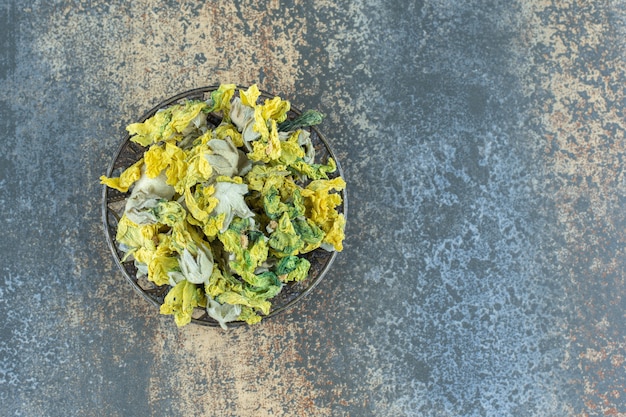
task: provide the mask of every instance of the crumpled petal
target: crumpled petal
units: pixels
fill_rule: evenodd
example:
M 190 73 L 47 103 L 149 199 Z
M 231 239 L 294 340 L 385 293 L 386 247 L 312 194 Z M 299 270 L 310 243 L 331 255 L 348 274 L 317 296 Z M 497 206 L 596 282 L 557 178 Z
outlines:
M 253 108 L 255 107 L 258 99 L 260 95 L 260 92 L 256 84 L 252 84 L 245 92 L 240 90 L 241 103 L 246 106 Z
M 166 315 L 174 315 L 175 323 L 179 328 L 191 322 L 193 312 L 194 308 L 206 304 L 206 298 L 203 289 L 188 281 L 184 280 L 176 284 L 168 293 L 165 297 L 164 302 L 160 308 L 160 313 Z
M 164 135 L 172 117 L 172 108 L 169 109 L 159 110 L 154 115 L 143 122 L 139 123 L 134 123 L 127 126 L 126 129 L 131 136 L 130 140 L 141 145 L 146 147 L 167 138 L 168 134 Z
M 282 257 L 282 256 L 286 256 L 298 254 L 300 249 L 304 247 L 304 243 L 300 236 L 297 233 L 287 213 L 284 213 L 279 220 L 277 224 L 277 227 L 270 235 L 268 243 L 275 253 Z
M 125 170 L 119 177 L 109 178 L 105 176 L 100 177 L 101 184 L 108 186 L 122 192 L 127 192 L 130 187 L 138 180 L 139 180 L 142 174 L 143 158 Z
M 157 286 L 168 284 L 170 283 L 170 274 L 175 273 L 179 267 L 179 262 L 176 256 L 172 256 L 169 251 L 161 246 L 158 246 L 153 257 L 148 265 L 147 274 L 150 281 L 154 282 Z
M 208 283 L 212 273 L 214 264 L 211 250 L 206 246 L 199 246 L 195 258 L 189 250 L 185 249 L 179 261 L 182 276 L 188 281 L 195 284 L 204 284 Z
M 128 254 L 127 256 L 134 254 L 139 250 L 143 250 L 151 252 L 156 251 L 156 245 L 154 239 L 158 233 L 158 225 L 139 225 L 128 218 L 128 217 L 125 213 L 120 219 L 118 223 L 116 235 L 116 240 L 120 245 L 120 249 Z
M 281 259 L 276 269 L 276 273 L 281 281 L 285 282 L 296 281 L 301 281 L 307 277 L 311 264 L 306 258 L 302 258 L 295 256 L 288 256 Z
M 286 177 L 291 174 L 284 165 L 269 165 L 257 164 L 252 166 L 252 168 L 246 176 L 246 181 L 248 184 L 250 189 L 261 192 L 262 194 L 266 194 L 270 188 L 282 189 L 286 182 L 288 181 Z
M 342 242 L 344 239 L 345 217 L 335 209 L 342 203 L 341 195 L 332 191 L 338 191 L 345 188 L 345 182 L 340 176 L 331 180 L 316 180 L 311 182 L 306 188 L 302 190 L 302 194 L 305 198 L 305 205 L 307 209 L 307 217 L 323 230 L 326 234 L 321 246 L 327 250 L 333 250 L 340 251 L 343 249 Z
M 227 331 L 227 323 L 237 320 L 241 312 L 241 305 L 234 304 L 221 304 L 213 299 L 208 297 L 207 307 L 206 308 L 208 315 L 218 322 L 221 328 Z
M 248 186 L 245 184 L 239 184 L 231 182 L 218 182 L 214 184 L 215 190 L 214 197 L 218 200 L 218 204 L 213 211 L 212 215 L 220 215 L 224 213 L 225 217 L 220 231 L 226 231 L 234 217 L 245 218 L 253 217 L 254 214 L 247 205 L 244 198 L 248 191 Z
M 278 160 L 281 156 L 282 148 L 275 120 L 269 120 L 269 127 L 264 128 L 267 134 L 261 134 L 261 138 L 252 143 L 252 152 L 248 153 L 248 158 L 253 161 L 267 163 Z
M 231 177 L 244 175 L 251 168 L 251 164 L 244 153 L 237 148 L 229 138 L 223 139 L 213 139 L 208 142 L 208 147 L 212 153 L 205 153 L 205 157 L 214 172 L 218 175 Z
M 262 117 L 265 121 L 273 120 L 279 123 L 285 121 L 287 117 L 287 113 L 290 109 L 290 101 L 283 100 L 279 97 L 274 97 L 271 99 L 266 99 L 263 105 L 261 107 L 260 105 Z
M 206 125 L 206 114 L 202 111 L 208 107 L 207 103 L 200 101 L 187 101 L 184 105 L 180 105 L 174 108 L 171 118 L 171 128 L 178 133 L 187 134 L 191 133 L 191 129 L 198 129 L 204 125 Z
M 129 219 L 131 219 L 134 223 L 142 225 L 155 223 L 157 219 L 152 210 L 158 205 L 160 200 L 168 200 L 172 198 L 175 192 L 173 187 L 166 183 L 167 180 L 164 172 L 154 178 L 150 178 L 144 171 L 140 178 L 134 185 L 131 194 L 126 203 L 125 212 Z
M 211 93 L 211 104 L 208 111 L 215 112 L 222 112 L 225 119 L 229 119 L 230 106 L 231 100 L 234 94 L 236 88 L 236 84 L 221 84 L 219 88 Z
M 242 134 L 234 124 L 222 122 L 214 131 L 215 137 L 222 139 L 230 138 L 233 143 L 236 147 L 240 147 L 244 145 L 243 138 Z M 231 116 L 235 116 L 234 115 L 236 109 L 233 101 L 233 105 L 231 109 Z

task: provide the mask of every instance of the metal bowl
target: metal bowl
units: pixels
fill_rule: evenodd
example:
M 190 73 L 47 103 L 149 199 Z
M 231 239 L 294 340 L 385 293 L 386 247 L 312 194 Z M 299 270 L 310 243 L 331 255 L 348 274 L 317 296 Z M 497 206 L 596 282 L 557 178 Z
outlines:
M 103 186 L 102 209 L 102 217 L 105 237 L 115 260 L 125 278 L 137 292 L 156 307 L 162 305 L 169 289 L 168 285 L 158 286 L 144 278 L 137 278 L 136 269 L 132 260 L 121 262 L 124 254 L 120 249 L 115 239 L 118 222 L 124 210 L 126 201 L 131 192 L 125 193 Z M 286 284 L 278 295 L 271 299 L 272 307 L 265 319 L 278 315 L 292 307 L 312 290 L 325 276 L 338 253 L 318 249 L 303 255 L 311 264 L 308 277 L 300 282 L 293 282 Z M 106 175 L 109 177 L 118 176 L 128 167 L 138 161 L 147 149 L 129 140 L 131 135 L 127 134 L 116 152 Z M 208 86 L 187 91 L 174 96 L 162 102 L 143 115 L 137 122 L 143 122 L 152 116 L 159 110 L 185 100 L 207 100 L 212 92 L 217 90 L 218 86 Z M 330 156 L 337 162 L 337 170 L 329 178 L 344 176 L 339 163 L 324 135 L 315 127 L 310 127 L 311 139 L 316 151 L 316 163 L 325 163 Z M 209 316 L 204 309 L 196 308 L 192 317 L 192 323 L 209 326 L 220 326 L 217 322 Z M 206 119 L 209 126 L 216 127 L 221 123 L 221 116 L 211 112 Z M 345 216 L 347 207 L 345 190 L 341 190 L 343 204 L 336 209 Z M 288 114 L 288 119 L 294 119 L 302 112 L 292 107 Z M 261 98 L 273 98 L 274 96 L 266 92 L 261 92 Z M 232 326 L 247 324 L 242 321 L 235 321 L 228 324 Z

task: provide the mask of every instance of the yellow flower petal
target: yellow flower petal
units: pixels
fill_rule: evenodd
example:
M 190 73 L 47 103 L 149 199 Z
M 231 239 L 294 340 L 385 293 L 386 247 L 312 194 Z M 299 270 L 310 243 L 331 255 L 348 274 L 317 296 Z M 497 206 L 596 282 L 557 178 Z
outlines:
M 270 124 L 270 134 L 268 140 L 268 144 L 265 152 L 268 156 L 270 161 L 277 160 L 281 155 L 281 143 L 279 139 L 278 130 L 276 120 L 271 119 Z
M 243 146 L 243 139 L 242 134 L 238 131 L 236 127 L 230 123 L 221 123 L 214 131 L 217 138 L 225 140 L 226 138 L 230 138 L 233 143 L 237 148 Z
M 167 256 L 169 255 L 165 249 L 159 246 L 157 250 L 148 265 L 148 279 L 153 282 L 158 286 L 168 284 L 169 280 L 168 272 L 176 270 L 179 266 L 178 259 L 173 256 Z
M 218 235 L 219 231 L 222 229 L 227 214 L 223 213 L 218 215 L 209 217 L 203 226 L 202 229 L 204 233 L 209 239 L 214 238 Z
M 146 175 L 150 178 L 155 178 L 167 167 L 168 163 L 168 159 L 164 157 L 164 150 L 163 146 L 153 145 L 144 153 L 145 168 L 146 170 Z
M 198 116 L 201 115 L 202 110 L 209 106 L 203 101 L 188 101 L 184 105 L 176 107 L 174 111 L 172 112 L 171 127 L 176 133 L 183 133 Z
M 332 245 L 335 250 L 339 252 L 343 250 L 343 241 L 345 237 L 345 233 L 344 231 L 346 222 L 343 214 L 339 214 L 333 221 L 331 226 L 327 232 L 324 238 L 324 242 Z
M 331 192 L 342 190 L 346 186 L 345 182 L 340 176 L 331 180 L 316 180 L 311 182 L 306 188 L 302 190 L 302 194 L 305 199 L 305 204 L 307 211 L 307 217 L 320 227 L 326 234 L 324 241 L 333 245 L 336 250 L 342 250 L 341 242 L 344 237 L 345 218 L 335 210 L 342 202 L 341 194 Z
M 269 132 L 267 124 L 267 119 L 263 117 L 263 110 L 261 106 L 256 106 L 255 108 L 253 130 L 261 135 L 261 139 L 267 139 L 269 135 Z
M 101 184 L 108 186 L 122 192 L 127 192 L 130 186 L 132 186 L 141 176 L 141 168 L 144 162 L 143 158 L 128 168 L 118 177 L 110 178 L 105 176 L 101 176 L 100 179 Z
M 164 132 L 171 119 L 171 109 L 168 109 L 160 111 L 142 123 L 134 123 L 127 126 L 126 129 L 131 136 L 130 140 L 141 145 L 146 147 L 163 139 L 164 137 Z
M 186 161 L 186 156 L 183 150 L 172 143 L 165 143 L 165 151 L 162 156 L 168 161 L 168 167 L 166 171 L 167 180 L 167 184 L 174 186 L 176 188 L 177 184 L 184 179 L 186 174 L 188 165 Z
M 224 118 L 228 119 L 228 114 L 230 110 L 230 102 L 234 94 L 236 88 L 236 84 L 221 84 L 218 89 L 211 94 L 211 98 L 213 103 L 210 109 L 212 111 L 219 112 L 223 112 Z
M 283 100 L 279 97 L 274 97 L 274 98 L 266 100 L 265 101 L 261 108 L 261 113 L 264 120 L 268 121 L 271 119 L 279 123 L 284 121 L 287 117 L 287 113 L 290 109 L 290 101 Z
M 248 154 L 248 158 L 253 161 L 266 163 L 280 159 L 282 148 L 278 133 L 277 125 L 275 120 L 271 119 L 269 123 L 270 127 L 266 128 L 267 134 L 262 134 L 261 138 L 253 142 L 252 143 L 253 150 Z
M 260 92 L 256 84 L 251 85 L 245 92 L 240 89 L 240 97 L 243 104 L 251 107 L 255 107 L 257 101 L 259 96 L 260 96 Z
M 189 187 L 184 191 L 185 203 L 190 214 L 201 224 L 205 222 L 209 218 L 209 212 L 203 207 L 200 206 L 204 204 L 204 200 L 200 195 L 200 203 Z
M 163 303 L 160 308 L 160 313 L 166 315 L 174 315 L 175 323 L 179 328 L 191 322 L 193 310 L 197 307 L 206 302 L 202 289 L 187 281 L 183 280 L 170 290 L 166 296 Z
M 299 144 L 298 141 L 300 131 L 296 131 L 286 140 L 280 142 L 281 151 L 280 154 L 280 161 L 284 164 L 288 166 L 305 157 L 305 152 Z

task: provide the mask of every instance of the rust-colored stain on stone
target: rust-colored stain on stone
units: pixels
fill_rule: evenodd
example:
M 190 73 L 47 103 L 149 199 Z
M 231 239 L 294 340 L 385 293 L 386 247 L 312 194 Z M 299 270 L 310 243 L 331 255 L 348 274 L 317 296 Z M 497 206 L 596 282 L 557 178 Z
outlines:
M 128 3 L 111 2 L 101 14 L 86 5 L 68 6 L 51 13 L 45 34 L 37 39 L 36 47 L 52 68 L 52 73 L 58 77 L 71 76 L 65 72 L 69 60 L 80 60 L 85 68 L 85 80 L 106 79 L 117 91 L 122 109 L 142 110 L 164 98 L 184 90 L 201 86 L 232 82 L 241 85 L 256 83 L 267 90 L 293 93 L 295 81 L 299 74 L 299 48 L 306 30 L 303 18 L 297 14 L 299 5 L 285 9 L 276 2 L 260 5 L 254 2 L 204 5 L 183 2 L 176 7 L 145 1 Z M 88 95 L 91 86 L 84 84 L 81 89 Z M 127 117 L 137 116 L 129 113 Z
M 569 351 L 563 366 L 582 370 L 582 379 L 568 382 L 573 386 L 580 384 L 585 387 L 580 394 L 585 406 L 575 415 L 621 415 L 625 412 L 623 396 L 626 389 L 624 358 L 626 351 L 626 339 L 622 332 L 623 308 L 624 268 L 624 237 L 623 223 L 612 223 L 615 213 L 623 211 L 623 199 L 626 189 L 623 166 L 626 152 L 625 132 L 626 128 L 623 111 L 624 59 L 622 47 L 614 43 L 615 33 L 611 25 L 613 8 L 605 4 L 589 2 L 565 2 L 557 6 L 554 2 L 534 2 L 526 14 L 529 33 L 535 34 L 527 46 L 544 51 L 529 68 L 529 77 L 535 77 L 535 97 L 545 97 L 537 112 L 546 144 L 544 160 L 549 181 L 556 185 L 553 201 L 558 228 L 565 244 L 557 255 L 573 283 L 573 291 L 566 295 L 578 304 L 571 313 Z M 606 292 L 618 291 L 608 296 L 599 294 L 593 289 L 599 286 Z

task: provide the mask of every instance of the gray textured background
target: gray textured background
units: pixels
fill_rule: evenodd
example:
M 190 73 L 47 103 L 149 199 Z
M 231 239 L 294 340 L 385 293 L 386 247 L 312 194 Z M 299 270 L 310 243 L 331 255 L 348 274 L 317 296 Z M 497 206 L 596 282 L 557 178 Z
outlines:
M 267 1 L 0 1 L 0 252 L 0 416 L 581 416 L 626 415 L 625 234 L 625 160 L 626 3 L 622 1 L 455 1 L 451 0 Z M 115 266 L 104 240 L 100 218 L 101 188 L 97 178 L 105 172 L 128 124 L 161 100 L 186 89 L 224 82 L 258 85 L 290 100 L 300 108 L 316 108 L 329 115 L 322 126 L 345 169 L 350 205 L 345 248 L 326 280 L 290 313 L 249 328 L 222 331 L 194 326 L 178 329 L 134 292 Z

